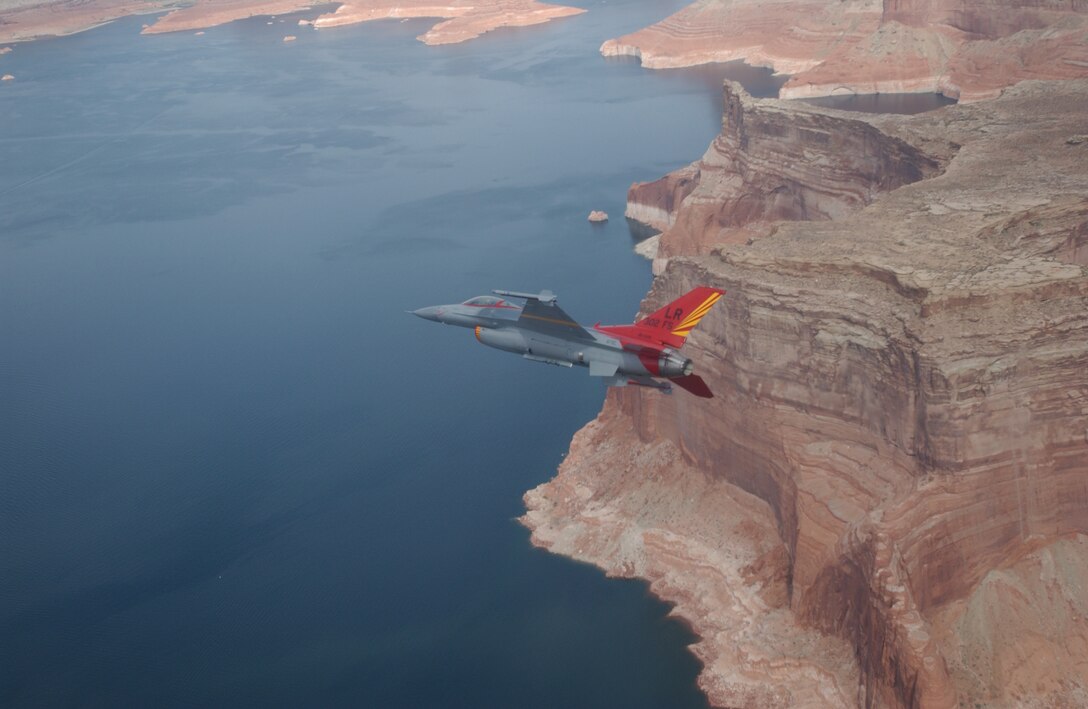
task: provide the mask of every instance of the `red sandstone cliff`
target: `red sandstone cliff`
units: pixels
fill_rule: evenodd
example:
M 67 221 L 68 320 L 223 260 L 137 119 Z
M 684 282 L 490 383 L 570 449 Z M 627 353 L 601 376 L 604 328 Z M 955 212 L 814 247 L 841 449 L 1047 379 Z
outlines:
M 1026 79 L 1062 79 L 1088 76 L 1088 2 L 1084 0 L 985 0 L 979 3 L 954 0 L 700 0 L 647 29 L 603 43 L 602 54 L 640 56 L 645 67 L 664 68 L 738 59 L 793 75 L 780 92 L 783 99 L 849 93 L 939 92 L 964 102 L 995 97 L 1005 87 Z
M 578 434 L 556 479 L 526 494 L 526 521 L 537 544 L 600 565 L 611 574 L 643 576 L 702 636 L 694 650 L 706 665 L 699 682 L 719 706 L 1088 706 L 1088 122 L 1088 82 L 1022 82 L 999 99 L 911 117 L 853 115 L 778 101 L 757 101 L 730 87 L 722 133 L 698 163 L 658 182 L 633 188 L 631 209 L 668 227 L 662 237 L 660 272 L 643 309 L 650 310 L 698 283 L 729 291 L 684 348 L 717 396 L 710 400 L 631 389 L 611 391 L 600 417 Z

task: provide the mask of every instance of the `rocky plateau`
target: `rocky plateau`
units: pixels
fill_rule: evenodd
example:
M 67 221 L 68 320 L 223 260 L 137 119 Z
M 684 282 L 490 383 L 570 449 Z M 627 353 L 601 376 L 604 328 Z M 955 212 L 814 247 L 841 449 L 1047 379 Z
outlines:
M 699 682 L 716 707 L 1088 707 L 1088 80 L 1028 81 L 1005 89 L 1001 97 L 913 116 L 846 113 L 793 101 L 751 99 L 737 85 L 727 85 L 722 131 L 699 161 L 654 182 L 632 186 L 627 216 L 661 228 L 652 290 L 641 308 L 648 313 L 699 283 L 728 291 L 683 349 L 716 395 L 712 400 L 629 387 L 610 391 L 601 414 L 577 435 L 555 479 L 527 493 L 524 521 L 539 546 L 595 564 L 615 576 L 645 578 L 701 638 L 692 648 L 704 666 Z
M 851 93 L 938 92 L 964 102 L 990 98 L 1023 79 L 1088 78 L 1088 0 L 984 0 L 978 3 L 949 0 L 698 0 L 691 5 L 649 28 L 604 43 L 600 49 L 605 56 L 636 55 L 647 68 L 666 68 L 738 60 L 792 75 L 780 92 L 780 98 L 800 98 Z

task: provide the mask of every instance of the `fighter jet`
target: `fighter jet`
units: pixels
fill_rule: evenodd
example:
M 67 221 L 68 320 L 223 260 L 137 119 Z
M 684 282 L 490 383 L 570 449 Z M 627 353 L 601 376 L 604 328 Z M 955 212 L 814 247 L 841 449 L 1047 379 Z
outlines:
M 671 393 L 673 383 L 697 396 L 708 398 L 713 396 L 704 381 L 693 373 L 693 362 L 679 353 L 690 332 L 724 294 L 724 290 L 700 286 L 645 318 L 628 325 L 582 327 L 558 306 L 556 294 L 546 290 L 535 294 L 494 289 L 494 295 L 477 296 L 459 304 L 431 306 L 409 312 L 424 319 L 473 329 L 477 340 L 485 345 L 521 355 L 528 360 L 566 367 L 587 366 L 591 377 L 600 377 L 607 386 L 640 385 Z

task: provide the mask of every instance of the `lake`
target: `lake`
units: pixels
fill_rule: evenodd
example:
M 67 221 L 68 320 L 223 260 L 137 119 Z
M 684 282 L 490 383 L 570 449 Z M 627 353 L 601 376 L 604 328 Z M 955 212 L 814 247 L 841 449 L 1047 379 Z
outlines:
M 517 522 L 522 493 L 552 476 L 574 432 L 598 413 L 605 391 L 583 371 L 545 367 L 480 346 L 467 331 L 420 321 L 404 311 L 468 298 L 496 288 L 556 291 L 565 310 L 586 322 L 629 323 L 650 284 L 650 265 L 631 251 L 638 234 L 622 220 L 627 187 L 695 161 L 720 128 L 722 77 L 738 78 L 756 95 L 774 95 L 785 78 L 735 64 L 659 72 L 643 71 L 636 60 L 600 58 L 599 43 L 653 23 L 681 7 L 682 0 L 636 0 L 624 3 L 589 2 L 587 14 L 532 28 L 499 31 L 463 45 L 427 47 L 414 40 L 428 23 L 395 21 L 317 31 L 297 26 L 298 16 L 231 23 L 203 34 L 138 35 L 145 18 L 130 18 L 76 36 L 18 45 L 0 63 L 16 80 L 0 87 L 0 631 L 0 704 L 7 706 L 706 707 L 687 646 L 694 639 L 639 582 L 606 580 L 598 570 L 532 549 Z M 585 221 L 593 208 L 613 215 L 604 226 Z
M 597 570 L 534 550 L 518 524 L 522 492 L 553 476 L 573 433 L 599 411 L 605 390 L 583 372 L 540 366 L 478 345 L 469 331 L 436 326 L 404 313 L 425 305 L 459 301 L 495 288 L 556 291 L 565 309 L 588 322 L 629 322 L 650 284 L 649 264 L 632 253 L 632 234 L 622 217 L 628 184 L 656 178 L 699 157 L 720 126 L 720 80 L 728 73 L 771 95 L 782 80 L 740 66 L 654 73 L 596 53 L 601 41 L 653 23 L 682 3 L 641 0 L 624 4 L 590 3 L 588 14 L 539 27 L 502 31 L 463 45 L 431 48 L 414 41 L 426 22 L 388 22 L 318 31 L 296 26 L 298 17 L 248 20 L 194 34 L 140 36 L 141 18 L 130 18 L 76 36 L 17 45 L 0 63 L 16 80 L 0 87 L 0 631 L 0 704 L 7 706 L 185 706 L 702 707 L 690 635 L 639 582 L 607 580 Z M 591 208 L 613 215 L 603 227 L 586 223 Z

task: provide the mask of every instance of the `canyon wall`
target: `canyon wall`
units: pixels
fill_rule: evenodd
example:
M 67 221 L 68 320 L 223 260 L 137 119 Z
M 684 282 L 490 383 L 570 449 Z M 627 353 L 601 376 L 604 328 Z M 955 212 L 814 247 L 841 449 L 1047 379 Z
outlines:
M 701 161 L 664 180 L 632 188 L 633 212 L 653 215 L 663 227 L 657 278 L 642 310 L 651 311 L 699 283 L 728 292 L 684 347 L 715 394 L 711 400 L 632 388 L 611 391 L 599 418 L 578 435 L 556 479 L 527 494 L 525 521 L 539 545 L 597 564 L 612 574 L 644 577 L 701 636 L 693 650 L 705 663 L 700 683 L 717 706 L 1084 706 L 1088 699 L 1088 284 L 1088 82 L 1026 82 L 1006 91 L 1000 99 L 913 116 L 863 116 L 778 101 L 758 101 L 729 86 L 723 130 Z
M 781 108 L 776 101 L 758 101 L 727 85 L 724 94 L 725 116 L 722 130 L 698 163 L 650 183 L 634 184 L 629 191 L 626 216 L 670 232 L 658 252 L 662 258 L 679 253 L 705 253 L 714 245 L 745 242 L 769 233 L 777 221 L 822 220 L 838 218 L 872 201 L 876 195 L 936 173 L 952 149 L 948 145 L 935 154 L 926 153 L 904 140 L 882 132 L 866 122 L 809 110 Z
M 995 97 L 1004 88 L 1025 79 L 1058 79 L 1088 77 L 1088 0 L 989 0 L 969 3 L 947 0 L 700 0 L 649 28 L 604 43 L 600 49 L 605 56 L 627 55 L 640 57 L 645 67 L 662 68 L 736 60 L 792 75 L 780 92 L 781 98 L 801 98 L 848 93 L 938 92 L 965 102 Z

